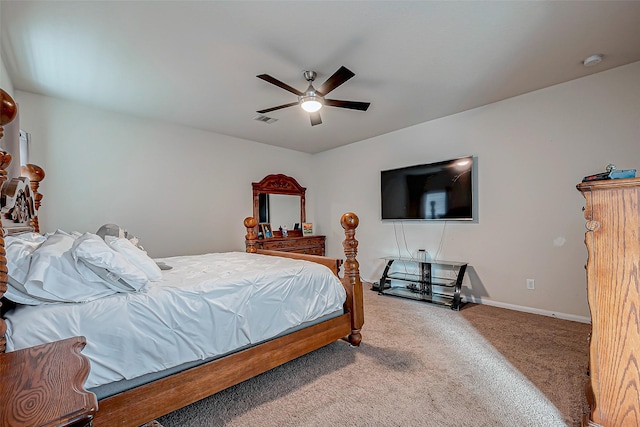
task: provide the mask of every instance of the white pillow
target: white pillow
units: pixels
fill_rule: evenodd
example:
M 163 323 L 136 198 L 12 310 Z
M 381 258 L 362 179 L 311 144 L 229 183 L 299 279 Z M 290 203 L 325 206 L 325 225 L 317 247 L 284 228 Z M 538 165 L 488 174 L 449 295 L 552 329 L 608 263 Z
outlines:
M 53 303 L 58 301 L 53 301 L 40 298 L 35 298 L 28 294 L 23 284 L 18 282 L 10 276 L 8 276 L 7 289 L 4 295 L 7 299 L 16 303 L 27 305 L 39 305 L 45 303 Z
M 85 278 L 95 277 L 95 268 L 100 268 L 108 271 L 104 274 L 99 276 L 112 278 L 106 282 L 117 291 L 140 291 L 145 289 L 149 281 L 145 273 L 132 263 L 128 261 L 126 257 L 112 249 L 97 235 L 90 233 L 85 233 L 74 242 L 72 250 L 73 257 L 76 261 L 76 266 Z
M 155 282 L 162 279 L 162 272 L 158 265 L 142 250 L 133 244 L 129 239 L 122 237 L 116 237 L 107 235 L 105 238 L 106 243 L 114 250 L 126 257 L 127 260 L 144 272 L 150 281 Z
M 52 234 L 32 253 L 30 266 L 24 282 L 24 288 L 29 295 L 46 302 L 58 301 L 63 302 L 82 302 L 89 301 L 109 295 L 115 292 L 101 280 L 87 281 L 76 268 L 76 263 L 71 253 L 75 241 L 74 237 L 60 230 Z
M 5 243 L 8 273 L 13 280 L 18 282 L 22 285 L 28 272 L 32 253 L 47 239 L 38 233 L 27 232 L 16 235 L 4 237 Z
M 58 303 L 61 301 L 52 299 L 40 297 L 35 297 L 29 294 L 23 283 L 26 279 L 29 270 L 32 254 L 48 237 L 32 232 L 27 232 L 16 235 L 8 236 L 5 239 L 5 246 L 7 254 L 7 264 L 9 275 L 8 274 L 7 290 L 4 296 L 11 301 L 21 304 L 28 305 L 39 305 L 45 303 Z M 60 230 L 57 232 L 67 234 Z

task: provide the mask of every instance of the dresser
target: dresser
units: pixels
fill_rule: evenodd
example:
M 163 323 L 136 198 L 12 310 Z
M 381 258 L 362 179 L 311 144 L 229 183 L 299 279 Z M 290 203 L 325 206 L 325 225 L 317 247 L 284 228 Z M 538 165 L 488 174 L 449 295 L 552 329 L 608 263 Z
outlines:
M 312 236 L 288 237 L 277 237 L 257 240 L 256 247 L 259 249 L 283 251 L 324 256 L 325 254 L 325 236 L 317 235 Z
M 589 379 L 586 389 L 590 412 L 583 417 L 582 426 L 626 427 L 640 425 L 640 178 L 580 182 L 577 187 L 586 199 L 584 211 L 586 223 L 585 241 L 588 255 L 586 268 L 588 301 L 592 320 L 590 343 Z

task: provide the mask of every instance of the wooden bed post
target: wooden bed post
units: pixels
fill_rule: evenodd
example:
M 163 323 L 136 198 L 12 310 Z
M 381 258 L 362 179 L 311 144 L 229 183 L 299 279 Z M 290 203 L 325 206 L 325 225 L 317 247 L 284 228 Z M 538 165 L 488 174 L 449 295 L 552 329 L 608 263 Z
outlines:
M 3 126 L 13 121 L 17 114 L 17 105 L 11 96 L 0 88 L 0 139 L 2 139 L 4 132 Z M 2 220 L 0 215 L 0 299 L 3 297 L 7 289 L 8 276 L 8 272 L 4 236 L 4 230 L 2 226 Z M 0 150 L 0 191 L 7 179 L 7 168 L 11 161 L 11 155 L 3 150 Z M 4 353 L 6 349 L 6 340 L 5 336 L 7 327 L 4 319 L 0 315 L 0 353 Z M 2 304 L 0 301 L 0 310 Z
M 340 222 L 345 231 L 345 239 L 343 243 L 344 252 L 346 259 L 344 263 L 345 272 L 341 281 L 347 293 L 347 299 L 344 306 L 351 316 L 351 332 L 346 339 L 354 346 L 358 346 L 362 340 L 360 331 L 364 323 L 363 292 L 359 269 L 359 264 L 356 258 L 358 242 L 355 238 L 355 233 L 359 223 L 359 218 L 355 213 L 349 212 L 342 215 Z M 300 259 L 316 262 L 326 265 L 333 270 L 334 274 L 338 275 L 341 262 L 337 259 L 289 252 L 281 252 L 256 249 L 257 235 L 254 230 L 258 221 L 253 217 L 248 217 L 243 221 L 247 231 L 245 238 L 246 252 Z
M 35 209 L 36 213 L 29 223 L 37 234 L 40 231 L 38 217 L 37 213 L 39 210 L 43 196 L 38 190 L 40 183 L 45 177 L 45 171 L 40 167 L 33 164 L 28 164 L 21 167 L 21 172 L 22 176 L 26 176 L 30 180 L 29 184 L 35 201 Z
M 2 227 L 2 215 L 0 215 L 0 300 L 3 297 L 5 292 L 7 292 L 7 285 L 9 269 L 7 267 L 7 252 L 4 247 L 4 230 Z M 2 187 L 7 179 L 7 168 L 11 162 L 11 155 L 5 151 L 1 150 L 0 153 L 0 191 Z M 4 319 L 0 315 L 0 353 L 4 353 L 7 345 L 7 340 L 5 337 L 7 330 L 7 324 Z M 0 133 L 2 133 L 2 126 L 0 126 Z M 0 302 L 0 310 L 2 307 L 2 302 Z
M 245 237 L 246 252 L 251 253 L 256 253 L 256 243 L 258 236 L 255 231 L 257 223 L 257 220 L 253 217 L 247 217 L 244 221 L 244 225 L 247 229 L 247 233 Z
M 343 243 L 344 252 L 347 259 L 344 263 L 344 277 L 342 280 L 347 292 L 347 307 L 351 314 L 351 333 L 348 338 L 349 342 L 354 346 L 358 346 L 362 339 L 360 331 L 364 322 L 363 293 L 359 270 L 359 264 L 356 259 L 358 242 L 355 238 L 355 230 L 359 224 L 359 217 L 354 213 L 350 212 L 342 215 L 341 220 L 341 224 L 345 231 L 345 239 Z

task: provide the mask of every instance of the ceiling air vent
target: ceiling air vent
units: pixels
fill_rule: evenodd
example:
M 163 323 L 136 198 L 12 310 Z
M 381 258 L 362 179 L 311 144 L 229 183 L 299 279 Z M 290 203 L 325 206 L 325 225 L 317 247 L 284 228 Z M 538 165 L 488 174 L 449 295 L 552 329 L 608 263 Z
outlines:
M 256 115 L 258 116 L 254 117 L 254 120 L 264 122 L 268 124 L 271 124 L 277 121 L 279 119 L 272 118 L 262 115 Z

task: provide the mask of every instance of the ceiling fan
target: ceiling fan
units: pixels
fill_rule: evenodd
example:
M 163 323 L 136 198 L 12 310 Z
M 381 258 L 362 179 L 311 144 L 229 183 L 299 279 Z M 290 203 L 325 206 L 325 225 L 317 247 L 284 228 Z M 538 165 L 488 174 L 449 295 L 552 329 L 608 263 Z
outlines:
M 288 91 L 298 96 L 298 101 L 262 110 L 256 112 L 262 114 L 296 105 L 300 105 L 304 110 L 310 113 L 311 126 L 314 126 L 322 123 L 321 117 L 319 111 L 323 105 L 364 111 L 368 109 L 370 103 L 366 102 L 348 101 L 329 99 L 324 98 L 327 94 L 354 76 L 355 74 L 342 65 L 334 74 L 330 77 L 316 90 L 313 86 L 313 82 L 317 76 L 316 71 L 304 71 L 304 77 L 310 84 L 304 93 L 280 81 L 269 75 L 265 74 L 258 75 L 257 77 Z

